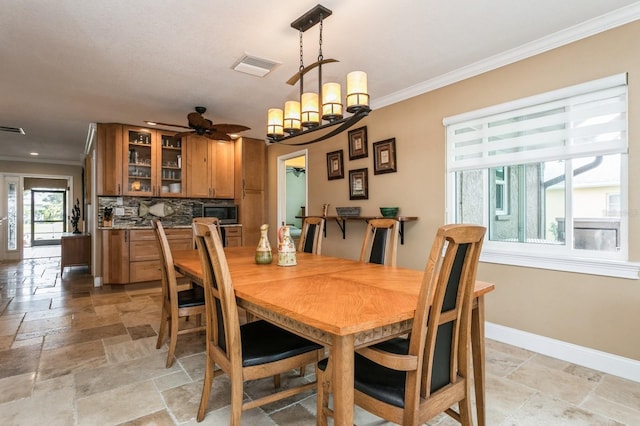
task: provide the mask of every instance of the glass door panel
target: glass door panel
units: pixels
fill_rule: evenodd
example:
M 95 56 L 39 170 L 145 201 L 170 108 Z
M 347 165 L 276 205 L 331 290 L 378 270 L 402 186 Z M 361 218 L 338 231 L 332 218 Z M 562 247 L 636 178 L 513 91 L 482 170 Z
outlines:
M 31 246 L 60 244 L 60 239 L 63 233 L 66 232 L 66 219 L 67 215 L 66 202 L 66 191 L 62 190 L 36 190 L 34 188 L 31 192 Z

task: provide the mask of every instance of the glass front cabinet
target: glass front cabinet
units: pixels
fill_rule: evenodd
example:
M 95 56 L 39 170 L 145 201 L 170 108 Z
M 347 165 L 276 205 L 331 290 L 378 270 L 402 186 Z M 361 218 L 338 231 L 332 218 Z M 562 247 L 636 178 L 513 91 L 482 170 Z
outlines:
M 175 133 L 171 132 L 123 126 L 124 158 L 123 164 L 127 165 L 124 169 L 124 195 L 143 196 L 184 197 L 186 193 L 183 170 L 183 150 L 182 139 L 175 139 Z

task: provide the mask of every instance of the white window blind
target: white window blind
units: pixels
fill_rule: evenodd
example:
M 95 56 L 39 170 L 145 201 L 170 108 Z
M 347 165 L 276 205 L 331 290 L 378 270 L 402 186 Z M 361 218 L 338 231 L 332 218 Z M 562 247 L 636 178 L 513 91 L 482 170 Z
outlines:
M 626 73 L 613 76 L 480 110 L 444 119 L 444 123 L 447 128 L 447 168 L 449 172 L 478 169 L 507 165 L 575 158 L 584 156 L 623 153 L 627 152 L 627 82 Z

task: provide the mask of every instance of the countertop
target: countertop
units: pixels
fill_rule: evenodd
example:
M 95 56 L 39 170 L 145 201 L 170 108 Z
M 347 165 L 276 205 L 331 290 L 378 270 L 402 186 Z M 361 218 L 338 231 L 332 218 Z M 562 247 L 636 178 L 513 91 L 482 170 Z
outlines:
M 140 225 L 115 225 L 117 226 L 105 227 L 99 226 L 97 230 L 149 230 L 153 228 L 149 225 L 150 226 Z M 189 229 L 193 226 L 189 225 L 166 225 L 162 224 L 165 229 Z M 222 224 L 221 227 L 242 227 L 242 224 Z

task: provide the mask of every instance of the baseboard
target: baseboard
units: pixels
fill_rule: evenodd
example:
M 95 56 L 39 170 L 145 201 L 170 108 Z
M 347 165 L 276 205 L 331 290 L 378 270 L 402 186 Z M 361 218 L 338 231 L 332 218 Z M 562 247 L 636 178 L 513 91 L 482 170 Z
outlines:
M 640 383 L 640 361 L 630 359 L 585 347 L 546 337 L 515 329 L 492 323 L 485 322 L 485 337 L 491 339 L 566 361 Z
M 94 276 L 94 287 L 101 287 L 102 285 L 102 277 L 100 277 L 96 276 L 95 278 Z

